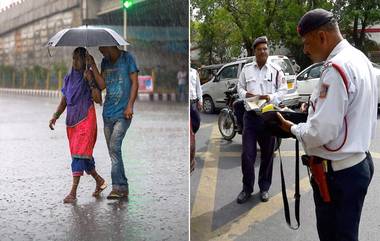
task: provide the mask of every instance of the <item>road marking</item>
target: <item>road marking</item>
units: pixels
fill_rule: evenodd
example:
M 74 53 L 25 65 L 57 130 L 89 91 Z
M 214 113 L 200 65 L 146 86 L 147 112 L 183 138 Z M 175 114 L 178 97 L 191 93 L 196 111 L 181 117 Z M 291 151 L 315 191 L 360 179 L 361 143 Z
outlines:
M 250 230 L 252 226 L 259 222 L 263 221 L 275 214 L 283 208 L 282 193 L 278 193 L 276 196 L 271 197 L 269 201 L 264 203 L 262 202 L 257 205 L 245 213 L 219 228 L 212 232 L 211 239 L 209 240 L 233 240 L 238 237 Z M 310 191 L 311 187 L 309 183 L 309 178 L 305 176 L 300 182 L 300 191 L 301 195 Z M 295 191 L 291 190 L 287 190 L 288 197 L 293 197 Z M 295 222 L 294 216 L 292 221 Z M 292 201 L 295 199 L 290 199 L 288 200 Z
M 220 152 L 219 155 L 221 157 L 229 157 L 234 158 L 241 157 L 241 152 Z M 295 157 L 295 151 L 281 151 L 281 156 L 284 157 Z M 198 152 L 197 151 L 196 156 L 203 158 L 207 152 Z M 305 153 L 302 151 L 300 151 L 300 155 L 302 155 Z M 278 152 L 276 152 L 276 155 L 278 155 Z M 380 158 L 380 155 L 379 156 Z
M 220 157 L 220 136 L 219 131 L 217 125 L 214 125 L 211 133 L 210 140 L 207 151 L 202 154 L 202 158 L 204 159 L 204 166 L 201 174 L 197 192 L 195 198 L 191 215 L 191 239 L 200 241 L 204 240 L 208 240 L 212 230 L 212 223 L 214 212 L 214 205 L 218 171 L 218 165 Z
M 380 159 L 380 153 L 376 152 L 370 152 L 372 157 L 372 158 L 379 159 Z
M 211 127 L 215 126 L 215 123 L 209 123 L 207 124 L 201 124 L 200 128 L 202 129 Z M 220 135 L 219 136 L 220 138 Z
M 208 148 L 206 152 L 197 152 L 196 155 L 204 160 L 204 166 L 201 175 L 200 180 L 191 215 L 191 239 L 200 241 L 207 240 L 233 240 L 247 232 L 256 224 L 265 220 L 283 209 L 282 197 L 282 193 L 278 193 L 265 203 L 260 203 L 245 213 L 230 221 L 226 224 L 213 231 L 212 226 L 214 211 L 215 196 L 217 180 L 219 159 L 221 157 L 240 158 L 242 152 L 224 152 L 220 151 L 220 143 L 221 139 L 218 130 L 217 125 L 213 124 L 204 124 L 201 128 L 213 127 Z M 308 193 L 311 189 L 308 177 L 304 177 L 300 182 L 300 190 L 301 194 Z M 281 151 L 281 157 L 295 157 L 295 151 Z M 371 152 L 373 158 L 380 159 L 380 153 L 376 152 Z M 294 197 L 294 190 L 287 190 L 288 197 Z M 301 150 L 300 155 L 305 154 Z M 295 201 L 291 198 L 290 201 Z

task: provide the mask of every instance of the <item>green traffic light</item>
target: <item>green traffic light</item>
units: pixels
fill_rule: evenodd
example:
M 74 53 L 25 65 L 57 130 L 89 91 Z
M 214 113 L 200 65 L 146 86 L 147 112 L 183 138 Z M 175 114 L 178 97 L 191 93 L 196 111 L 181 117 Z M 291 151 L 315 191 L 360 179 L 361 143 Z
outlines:
M 132 0 L 124 0 L 123 3 L 124 8 L 129 8 L 132 4 Z

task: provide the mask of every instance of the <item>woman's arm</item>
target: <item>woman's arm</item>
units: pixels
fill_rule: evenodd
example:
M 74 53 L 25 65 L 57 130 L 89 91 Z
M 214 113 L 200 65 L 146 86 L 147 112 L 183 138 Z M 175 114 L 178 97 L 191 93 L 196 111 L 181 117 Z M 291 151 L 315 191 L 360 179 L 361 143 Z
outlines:
M 94 102 L 99 104 L 102 105 L 102 98 L 101 91 L 95 86 L 91 86 L 90 89 L 91 87 L 91 92 L 92 98 L 94 101 Z
M 54 130 L 54 126 L 56 122 L 56 121 L 65 110 L 67 105 L 66 102 L 66 100 L 64 96 L 62 96 L 59 104 L 57 108 L 55 113 L 53 115 L 50 121 L 49 122 L 49 126 L 51 130 Z

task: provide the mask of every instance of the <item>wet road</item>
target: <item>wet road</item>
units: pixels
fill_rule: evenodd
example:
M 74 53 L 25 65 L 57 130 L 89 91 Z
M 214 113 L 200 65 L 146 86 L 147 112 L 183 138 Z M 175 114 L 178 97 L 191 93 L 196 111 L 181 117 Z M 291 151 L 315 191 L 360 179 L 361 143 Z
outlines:
M 188 157 L 187 108 L 183 105 L 146 102 L 138 102 L 135 107 L 134 119 L 123 142 L 123 156 L 130 189 L 129 201 L 110 201 L 105 198 L 111 189 L 110 185 L 97 200 L 91 196 L 96 184 L 90 175 L 83 176 L 79 185 L 76 205 L 63 204 L 62 200 L 70 190 L 72 180 L 70 167 L 71 163 L 63 116 L 58 121 L 54 132 L 48 128 L 48 122 L 60 99 L 19 96 L 0 96 L 0 240 L 97 240 L 101 241 L 112 240 L 188 240 Z M 97 171 L 110 183 L 110 162 L 103 133 L 103 124 L 101 116 L 101 107 L 97 106 L 98 126 L 98 137 L 94 152 Z
M 196 155 L 197 165 L 190 179 L 191 192 L 190 196 L 191 214 L 191 241 L 215 240 L 219 241 L 226 240 L 251 241 L 313 241 L 318 240 L 314 204 L 310 185 L 305 167 L 300 164 L 300 190 L 301 194 L 300 209 L 300 228 L 296 231 L 289 228 L 285 222 L 281 188 L 279 162 L 279 157 L 277 153 L 274 161 L 272 185 L 269 191 L 270 199 L 267 203 L 262 203 L 258 194 L 257 175 L 255 181 L 254 194 L 248 202 L 240 205 L 236 203 L 236 198 L 242 188 L 241 159 L 242 138 L 239 134 L 230 142 L 223 140 L 217 126 L 217 115 L 200 114 L 202 121 L 200 130 L 196 133 Z M 372 141 L 371 152 L 375 168 L 375 172 L 366 197 L 361 218 L 360 231 L 360 241 L 379 241 L 380 229 L 379 217 L 380 213 L 380 171 L 378 163 L 380 159 L 380 122 L 377 127 L 377 138 Z M 295 174 L 295 164 L 294 139 L 282 139 L 281 152 L 283 161 L 292 223 L 295 225 L 294 212 L 294 201 L 293 197 Z M 259 161 L 255 162 L 255 170 L 258 174 Z

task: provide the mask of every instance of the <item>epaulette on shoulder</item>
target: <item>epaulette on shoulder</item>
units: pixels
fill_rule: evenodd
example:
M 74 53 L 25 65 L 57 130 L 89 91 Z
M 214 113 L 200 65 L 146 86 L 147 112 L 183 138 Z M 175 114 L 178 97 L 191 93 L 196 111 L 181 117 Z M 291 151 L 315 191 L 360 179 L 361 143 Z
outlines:
M 270 62 L 268 62 L 270 66 L 272 66 L 275 70 L 280 71 L 282 70 L 280 66 L 274 63 L 269 61 Z
M 324 63 L 321 69 L 321 72 L 325 71 L 327 69 L 332 66 L 332 62 L 327 61 L 327 62 Z
M 247 62 L 244 66 L 243 68 L 250 66 L 251 66 L 255 63 L 252 61 L 251 62 Z
M 246 64 L 251 63 L 255 62 L 254 61 L 254 59 L 253 58 L 249 58 L 248 60 L 247 58 Z

